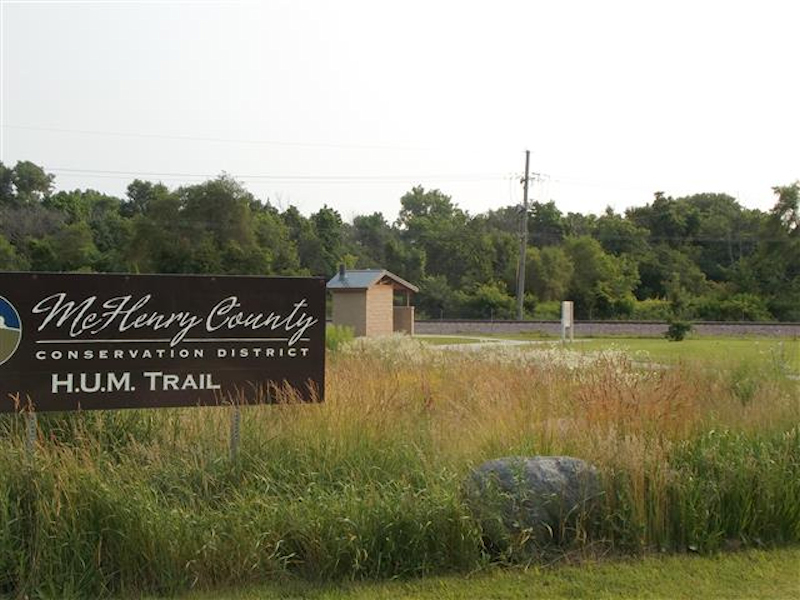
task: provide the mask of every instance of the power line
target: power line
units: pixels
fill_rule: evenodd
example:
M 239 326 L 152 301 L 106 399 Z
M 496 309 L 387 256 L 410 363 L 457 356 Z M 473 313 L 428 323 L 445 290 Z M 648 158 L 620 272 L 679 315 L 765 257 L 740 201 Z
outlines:
M 74 129 L 68 128 L 1 124 L 0 128 L 9 129 L 95 136 L 122 137 L 144 139 L 218 143 L 226 143 L 283 147 L 349 150 L 376 150 L 413 152 L 431 149 L 377 144 L 354 144 L 276 140 L 230 138 L 206 136 L 198 136 L 95 130 Z M 548 181 L 573 186 L 612 190 L 641 191 L 653 192 L 658 186 L 631 185 L 622 183 L 581 179 L 567 175 L 548 178 Z M 167 177 L 194 177 L 199 178 L 208 177 L 207 175 L 163 174 Z M 453 181 L 453 177 L 442 178 L 435 176 L 426 176 L 425 179 L 434 178 Z M 292 177 L 269 177 L 287 181 L 295 179 Z M 153 176 L 162 175 L 154 172 Z M 244 179 L 248 176 L 238 176 Z M 254 178 L 268 178 L 259 176 Z
M 313 142 L 302 142 L 279 140 L 245 139 L 164 134 L 93 130 L 17 125 L 3 125 L 3 129 L 10 129 L 56 133 L 112 137 L 125 137 L 143 139 L 151 139 L 198 142 L 225 143 L 230 143 L 252 145 L 262 145 L 282 147 L 313 148 L 359 150 L 372 150 L 417 151 L 422 150 L 418 148 L 373 144 L 352 144 Z
M 261 180 L 278 182 L 297 183 L 404 183 L 410 181 L 432 181 L 465 182 L 504 181 L 509 176 L 502 174 L 471 174 L 467 173 L 455 174 L 409 174 L 387 175 L 290 175 L 268 174 L 229 174 L 232 178 L 244 180 Z M 195 173 L 87 169 L 52 167 L 44 170 L 58 174 L 77 176 L 89 176 L 102 178 L 125 179 L 132 177 L 148 177 L 178 179 L 207 179 L 216 177 L 220 174 Z

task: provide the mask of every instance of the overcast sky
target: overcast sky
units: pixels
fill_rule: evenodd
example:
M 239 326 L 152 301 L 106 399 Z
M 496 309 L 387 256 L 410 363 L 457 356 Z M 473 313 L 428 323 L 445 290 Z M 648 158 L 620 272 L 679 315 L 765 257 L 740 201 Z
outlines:
M 537 2 L 355 1 L 173 2 L 0 2 L 1 29 L 0 160 L 7 164 L 29 159 L 56 174 L 58 189 L 90 188 L 121 195 L 133 177 L 161 180 L 171 186 L 200 181 L 224 171 L 238 177 L 257 197 L 284 207 L 293 203 L 307 214 L 328 203 L 347 218 L 379 210 L 394 220 L 401 195 L 415 184 L 439 188 L 472 213 L 520 202 L 524 149 L 531 149 L 531 171 L 547 175 L 533 186 L 533 200 L 554 200 L 561 210 L 600 213 L 608 204 L 619 211 L 649 202 L 658 189 L 674 196 L 705 191 L 730 193 L 747 207 L 767 209 L 773 205 L 772 187 L 800 179 L 800 48 L 797 43 L 800 5 L 797 1 Z

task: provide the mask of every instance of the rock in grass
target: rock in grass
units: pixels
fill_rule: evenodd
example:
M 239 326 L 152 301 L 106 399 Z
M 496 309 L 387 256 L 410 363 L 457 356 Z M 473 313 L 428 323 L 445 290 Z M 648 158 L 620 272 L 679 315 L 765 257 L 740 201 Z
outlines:
M 587 533 L 601 493 L 599 474 L 596 468 L 581 459 L 564 456 L 536 456 L 532 457 L 509 457 L 492 460 L 481 465 L 472 472 L 465 483 L 465 493 L 468 504 L 481 525 L 488 545 L 502 550 L 512 544 L 531 541 L 538 546 L 563 543 Z

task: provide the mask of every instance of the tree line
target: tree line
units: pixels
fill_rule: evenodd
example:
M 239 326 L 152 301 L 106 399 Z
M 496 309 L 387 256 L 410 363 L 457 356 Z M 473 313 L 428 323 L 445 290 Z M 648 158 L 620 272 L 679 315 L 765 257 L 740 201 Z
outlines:
M 385 268 L 420 286 L 417 314 L 430 318 L 513 318 L 522 208 L 512 205 L 471 216 L 440 190 L 414 187 L 400 198 L 400 213 L 393 222 L 380 212 L 357 216 L 348 224 L 334 208 L 326 206 L 306 217 L 294 206 L 283 209 L 258 199 L 230 176 L 170 189 L 162 183 L 135 179 L 122 199 L 90 189 L 54 192 L 54 176 L 30 161 L 19 161 L 13 167 L 0 164 L 0 270 L 299 275 L 333 276 L 341 262 L 349 268 Z M 728 194 L 704 193 L 674 198 L 658 191 L 650 202 L 619 214 L 608 207 L 602 215 L 561 212 L 553 201 L 532 203 L 529 209 L 524 312 L 528 318 L 558 318 L 560 300 L 572 299 L 579 318 L 614 319 L 800 320 L 800 182 L 774 188 L 774 207 L 769 211 L 746 209 Z

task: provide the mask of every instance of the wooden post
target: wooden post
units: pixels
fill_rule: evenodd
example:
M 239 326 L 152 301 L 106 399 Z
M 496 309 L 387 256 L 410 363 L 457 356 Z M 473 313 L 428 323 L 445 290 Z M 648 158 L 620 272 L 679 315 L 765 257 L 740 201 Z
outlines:
M 231 460 L 235 460 L 238 456 L 240 443 L 241 411 L 239 404 L 234 404 L 232 408 L 230 434 L 230 456 Z
M 35 452 L 37 433 L 37 414 L 32 410 L 25 411 L 26 429 L 26 454 L 29 460 L 33 460 Z
M 530 150 L 525 150 L 525 175 L 523 179 L 523 201 L 520 237 L 520 244 L 517 273 L 517 320 L 523 320 L 524 314 L 525 272 L 525 266 L 528 238 L 528 227 L 527 223 L 528 211 L 529 158 L 530 158 Z

